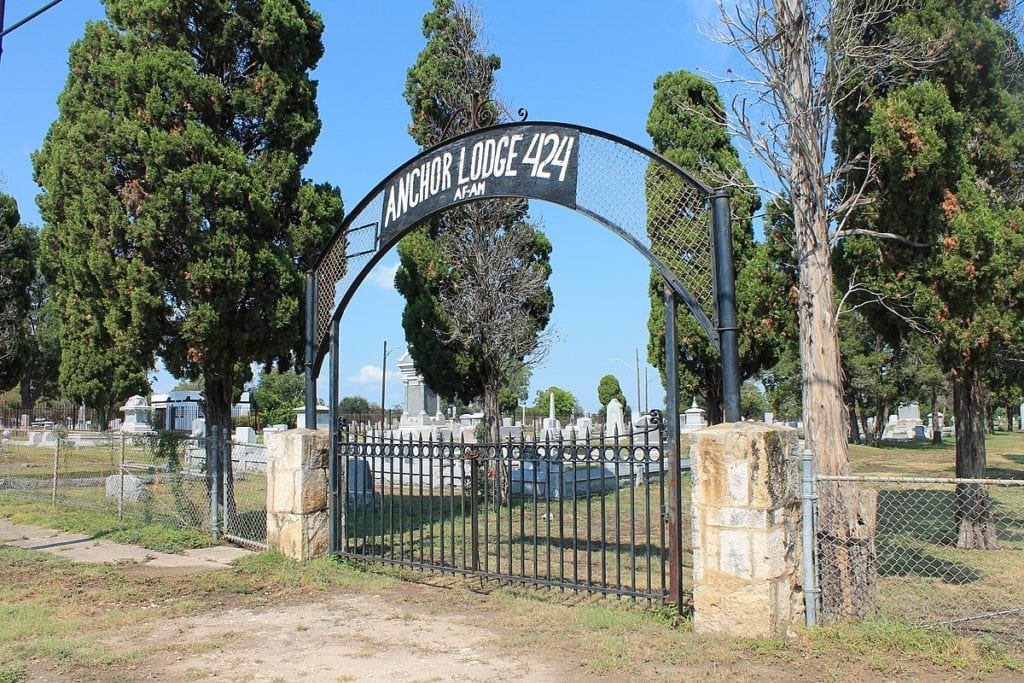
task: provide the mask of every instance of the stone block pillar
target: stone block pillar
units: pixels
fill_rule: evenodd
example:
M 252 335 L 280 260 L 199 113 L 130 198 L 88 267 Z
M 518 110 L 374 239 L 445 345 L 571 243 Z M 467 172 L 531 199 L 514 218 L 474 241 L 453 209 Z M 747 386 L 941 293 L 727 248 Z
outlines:
M 718 425 L 697 432 L 691 451 L 693 479 L 694 631 L 746 637 L 770 637 L 784 630 L 787 624 L 803 619 L 801 548 L 799 456 L 795 429 L 761 423 L 735 423 Z
M 328 475 L 329 434 L 320 430 L 294 429 L 265 436 L 267 443 L 267 541 L 269 549 L 276 550 L 293 559 L 304 560 L 325 555 L 329 552 Z

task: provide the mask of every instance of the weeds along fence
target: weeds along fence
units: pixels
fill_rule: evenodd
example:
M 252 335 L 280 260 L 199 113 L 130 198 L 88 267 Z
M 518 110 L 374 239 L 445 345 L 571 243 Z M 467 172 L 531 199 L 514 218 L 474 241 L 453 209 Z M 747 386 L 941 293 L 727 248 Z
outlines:
M 947 628 L 960 635 L 994 640 L 1024 650 L 1024 523 L 1024 480 L 882 477 L 853 477 L 817 476 L 818 486 L 843 482 L 876 491 L 877 497 L 874 544 L 875 584 L 864 588 L 874 594 L 857 596 L 855 602 L 872 606 L 866 616 L 919 626 Z M 824 548 L 834 537 L 817 530 L 817 557 L 843 557 L 843 548 Z M 844 567 L 818 564 L 818 585 L 826 588 Z M 840 614 L 822 615 L 826 620 L 852 617 L 839 609 Z M 823 604 L 838 604 L 827 595 L 821 595 Z
M 98 433 L 94 432 L 68 433 L 58 429 L 51 431 L 6 431 L 0 441 L 0 495 L 43 501 L 60 508 L 90 510 L 116 514 L 119 518 L 198 530 L 256 548 L 266 547 L 266 448 L 261 444 L 232 443 L 226 430 L 219 430 L 216 438 L 192 437 L 176 432 L 159 432 L 154 434 Z

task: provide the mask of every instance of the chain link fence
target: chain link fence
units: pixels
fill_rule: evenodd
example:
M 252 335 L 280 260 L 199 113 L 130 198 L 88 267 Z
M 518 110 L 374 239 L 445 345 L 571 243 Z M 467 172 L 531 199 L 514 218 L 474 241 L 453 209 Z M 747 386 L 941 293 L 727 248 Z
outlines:
M 876 501 L 873 510 L 861 510 L 862 516 L 874 514 L 875 530 L 873 547 L 864 552 L 848 546 L 858 541 L 851 535 L 841 546 L 835 535 L 817 529 L 817 574 L 825 620 L 872 617 L 927 627 L 945 627 L 960 635 L 994 640 L 1024 651 L 1024 507 L 1024 480 L 1000 480 L 937 478 L 817 476 L 818 487 L 843 484 L 868 492 L 859 499 Z M 873 564 L 873 581 L 859 583 L 861 593 L 847 604 L 827 594 L 829 589 L 856 572 L 849 560 L 863 557 Z
M 216 440 L 174 432 L 144 434 L 85 432 L 70 433 L 63 430 L 7 430 L 0 437 L 0 495 L 43 501 L 61 508 L 91 510 L 115 514 L 121 519 L 161 524 L 175 528 L 196 529 L 256 548 L 266 547 L 266 448 L 261 444 L 234 444 L 221 433 Z M 231 467 L 210 469 L 210 462 L 231 463 Z M 215 487 L 217 495 L 211 501 L 211 489 Z

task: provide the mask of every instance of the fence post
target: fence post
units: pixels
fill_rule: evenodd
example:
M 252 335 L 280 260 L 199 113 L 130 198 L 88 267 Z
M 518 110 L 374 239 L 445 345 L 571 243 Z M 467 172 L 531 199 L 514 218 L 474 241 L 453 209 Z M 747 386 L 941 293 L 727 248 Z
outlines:
M 817 569 L 816 564 L 816 554 L 814 544 L 815 535 L 814 530 L 814 517 L 816 505 L 813 465 L 813 453 L 808 449 L 804 449 L 802 453 L 802 548 L 805 615 L 806 625 L 813 628 L 816 624 L 816 602 L 818 590 L 816 586 Z
M 126 434 L 121 431 L 121 445 L 120 452 L 119 475 L 118 509 L 118 516 L 119 520 L 123 520 L 124 484 L 125 457 L 126 439 Z
M 231 520 L 232 507 L 230 503 L 233 496 L 232 484 L 233 480 L 233 470 L 231 432 L 231 427 L 223 427 L 220 439 L 221 458 L 220 479 L 222 487 L 220 499 L 223 507 L 222 526 L 224 533 L 231 533 Z
M 211 425 L 207 442 L 208 454 L 208 472 L 211 509 L 210 523 L 211 527 L 211 535 L 214 540 L 219 540 L 219 478 L 218 474 L 219 466 L 219 451 L 218 447 L 219 435 L 219 428 L 215 425 Z
M 55 433 L 55 441 L 53 467 L 52 478 L 51 503 L 52 506 L 56 506 L 57 486 L 59 459 L 60 437 Z

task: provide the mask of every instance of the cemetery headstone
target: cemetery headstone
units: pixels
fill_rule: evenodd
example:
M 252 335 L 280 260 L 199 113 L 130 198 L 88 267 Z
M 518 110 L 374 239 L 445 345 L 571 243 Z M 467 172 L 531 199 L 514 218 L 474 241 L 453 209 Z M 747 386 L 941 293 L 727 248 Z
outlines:
M 613 437 L 617 435 L 622 436 L 626 434 L 622 405 L 615 397 L 609 401 L 606 407 L 605 435 Z
M 141 502 L 150 499 L 150 493 L 140 478 L 134 475 L 126 473 L 125 475 L 114 474 L 107 477 L 105 481 L 105 493 L 107 498 L 118 498 L 123 476 L 123 500 L 131 502 Z

